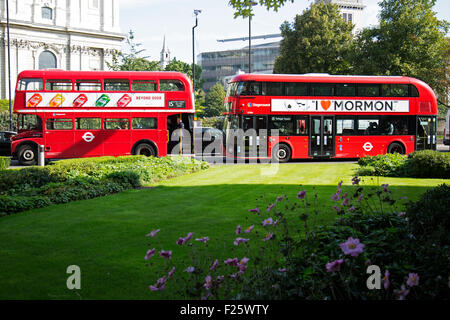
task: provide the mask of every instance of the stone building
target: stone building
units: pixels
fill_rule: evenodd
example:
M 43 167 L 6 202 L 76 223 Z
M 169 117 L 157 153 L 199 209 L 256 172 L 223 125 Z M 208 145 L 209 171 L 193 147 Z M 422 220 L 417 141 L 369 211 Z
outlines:
M 9 0 L 11 68 L 11 82 L 13 95 L 17 75 L 24 70 L 56 68 L 66 70 L 107 70 L 107 62 L 111 60 L 113 50 L 121 50 L 121 42 L 125 39 L 125 35 L 121 33 L 119 21 L 119 0 Z M 1 34 L 0 53 L 0 98 L 7 98 L 8 89 L 7 21 L 6 0 L 0 0 L 0 30 Z
M 323 2 L 328 4 L 331 3 L 337 4 L 339 8 L 343 18 L 346 22 L 350 22 L 355 25 L 354 29 L 354 33 L 362 30 L 364 21 L 363 20 L 364 16 L 363 13 L 365 6 L 363 3 L 363 0 L 315 0 L 316 3 Z

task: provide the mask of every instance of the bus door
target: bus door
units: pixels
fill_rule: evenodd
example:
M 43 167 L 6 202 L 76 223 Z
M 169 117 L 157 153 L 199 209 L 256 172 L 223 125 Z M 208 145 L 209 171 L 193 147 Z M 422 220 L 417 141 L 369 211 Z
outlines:
M 417 127 L 416 146 L 416 150 L 436 150 L 436 129 L 437 131 L 436 117 L 432 116 L 418 116 Z
M 335 134 L 334 125 L 334 116 L 311 116 L 310 127 L 310 142 L 309 155 L 312 157 L 334 157 L 334 138 Z
M 244 132 L 244 139 L 245 157 L 267 157 L 267 145 L 268 137 L 267 133 L 268 125 L 268 117 L 265 115 L 250 116 L 244 115 L 242 118 L 242 128 Z M 256 137 L 250 133 L 253 131 L 247 131 L 252 129 L 256 131 Z M 256 150 L 257 154 L 250 154 L 255 152 Z
M 73 120 L 71 117 L 64 114 L 59 115 L 53 114 L 52 118 L 47 118 L 45 123 L 45 127 L 44 142 L 46 155 L 50 158 L 59 159 L 70 158 L 74 156 L 74 139 Z

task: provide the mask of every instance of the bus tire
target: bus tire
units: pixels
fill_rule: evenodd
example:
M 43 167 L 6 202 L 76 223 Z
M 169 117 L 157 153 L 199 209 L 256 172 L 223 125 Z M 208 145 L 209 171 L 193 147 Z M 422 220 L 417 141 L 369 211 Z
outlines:
M 405 149 L 403 145 L 402 144 L 397 142 L 393 142 L 388 146 L 387 153 L 393 154 L 394 153 L 405 154 Z
M 156 153 L 157 155 L 155 148 L 151 145 L 147 143 L 142 143 L 137 146 L 136 146 L 134 154 L 137 155 L 143 155 L 149 157 L 151 156 L 156 157 Z
M 292 153 L 290 147 L 287 145 L 282 143 L 277 145 L 272 149 L 272 159 L 275 161 L 279 163 L 287 163 L 291 158 Z
M 18 157 L 18 160 L 21 165 L 26 166 L 36 165 L 37 164 L 38 156 L 38 152 L 37 147 L 29 144 L 25 144 L 25 145 L 20 146 L 17 153 Z

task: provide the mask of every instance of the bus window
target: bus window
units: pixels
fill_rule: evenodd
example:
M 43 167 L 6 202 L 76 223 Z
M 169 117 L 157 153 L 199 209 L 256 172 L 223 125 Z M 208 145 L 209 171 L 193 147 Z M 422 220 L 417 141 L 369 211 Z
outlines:
M 357 96 L 360 97 L 379 97 L 380 95 L 380 86 L 377 84 L 359 84 L 357 88 Z
M 311 84 L 311 96 L 334 96 L 334 84 Z
M 296 122 L 296 134 L 299 135 L 307 135 L 308 133 L 307 120 L 307 116 L 295 116 Z
M 53 91 L 72 91 L 72 81 L 70 80 L 61 80 L 47 79 L 46 82 L 46 90 Z
M 307 96 L 308 94 L 308 85 L 304 83 L 300 83 L 289 82 L 285 83 L 285 87 L 286 95 L 289 96 Z
M 358 130 L 357 134 L 360 135 L 377 135 L 379 134 L 381 129 L 379 123 L 379 119 L 372 118 L 370 119 L 365 118 L 361 118 L 359 119 L 358 120 L 358 124 L 357 128 Z
M 18 118 L 18 130 L 22 131 L 23 130 L 42 130 L 42 120 L 39 116 L 35 115 L 27 114 L 20 114 Z
M 380 87 L 382 87 L 382 96 L 385 97 L 408 97 L 409 95 L 409 85 L 407 84 L 384 84 Z
M 336 121 L 336 134 L 339 135 L 343 135 L 345 136 L 350 135 L 354 135 L 355 133 L 354 127 L 355 121 L 353 118 L 349 118 L 345 117 L 347 118 L 338 118 Z
M 354 84 L 336 84 L 336 96 L 348 97 L 352 97 L 356 96 L 356 85 Z
M 101 118 L 77 118 L 76 121 L 76 129 L 79 130 L 100 130 L 101 128 Z
M 152 80 L 133 80 L 132 83 L 132 90 L 135 91 L 157 91 L 157 88 L 156 81 Z
M 104 82 L 104 90 L 107 91 L 129 91 L 129 81 L 127 80 L 106 79 L 105 79 Z
M 104 122 L 104 128 L 107 130 L 125 130 L 129 129 L 129 120 L 127 119 L 121 118 L 123 119 L 105 119 Z
M 43 90 L 43 80 L 41 79 L 33 79 L 29 78 L 31 79 L 20 79 L 18 84 L 18 88 L 16 88 L 20 91 L 39 91 Z
M 274 96 L 283 96 L 283 83 L 279 82 L 263 82 L 262 89 L 263 95 Z
M 178 80 L 160 80 L 160 86 L 159 90 L 162 91 L 183 91 L 185 90 L 184 86 L 182 82 Z
M 133 118 L 132 123 L 132 128 L 135 129 L 157 129 L 157 119 L 155 118 Z
M 269 121 L 270 135 L 273 136 L 272 130 L 279 130 L 279 136 L 291 136 L 295 134 L 294 131 L 294 124 L 292 116 L 271 116 Z
M 47 119 L 46 124 L 47 131 L 48 130 L 72 130 L 73 128 L 73 126 L 72 119 Z
M 78 91 L 101 91 L 101 84 L 100 80 L 76 80 L 75 85 L 75 90 Z
M 417 86 L 411 85 L 410 86 L 410 96 L 413 97 L 419 97 L 419 93 L 417 88 L 415 87 Z

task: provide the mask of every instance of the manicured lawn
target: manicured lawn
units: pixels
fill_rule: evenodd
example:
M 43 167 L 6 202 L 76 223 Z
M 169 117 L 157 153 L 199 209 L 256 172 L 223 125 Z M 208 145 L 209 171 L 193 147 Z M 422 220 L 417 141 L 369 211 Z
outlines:
M 158 299 L 167 297 L 150 292 L 147 288 L 161 275 L 155 272 L 156 266 L 146 267 L 144 257 L 149 239 L 144 236 L 153 229 L 161 229 L 151 248 L 173 250 L 173 256 L 187 258 L 185 248 L 176 247 L 175 241 L 192 231 L 195 237 L 209 236 L 211 240 L 209 250 L 222 258 L 230 257 L 235 237 L 234 231 L 238 223 L 246 227 L 247 210 L 259 206 L 263 209 L 280 195 L 285 194 L 292 199 L 304 188 L 308 195 L 318 192 L 319 215 L 316 223 L 329 223 L 336 219 L 331 198 L 339 181 L 343 180 L 347 188 L 351 188 L 351 178 L 356 164 L 335 163 L 304 163 L 281 165 L 277 173 L 271 176 L 269 167 L 260 165 L 218 166 L 205 171 L 173 179 L 159 184 L 154 188 L 129 191 L 106 197 L 54 206 L 6 217 L 0 219 L 0 299 Z M 428 188 L 449 181 L 433 179 L 370 178 L 364 177 L 363 185 L 380 185 L 387 182 L 396 197 L 407 196 L 413 201 Z M 78 265 L 81 269 L 81 290 L 74 292 L 66 289 L 66 268 L 70 265 Z M 180 265 L 176 272 L 181 272 L 184 265 Z M 155 261 L 161 262 L 161 258 L 155 257 Z

